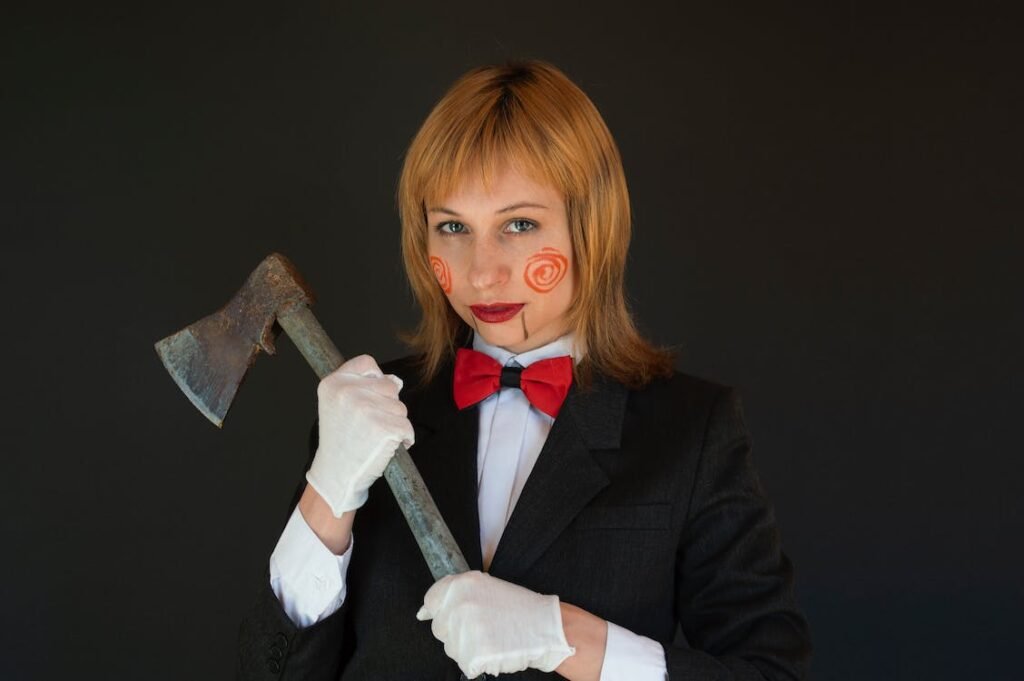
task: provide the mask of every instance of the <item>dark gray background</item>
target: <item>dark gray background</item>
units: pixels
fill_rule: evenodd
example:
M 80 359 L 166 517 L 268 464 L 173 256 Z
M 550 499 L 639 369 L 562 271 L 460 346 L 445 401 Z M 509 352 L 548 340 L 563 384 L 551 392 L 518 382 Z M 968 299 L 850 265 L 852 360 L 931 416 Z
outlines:
M 205 421 L 175 388 L 152 351 L 153 342 L 221 306 L 266 253 L 279 249 L 294 260 L 322 297 L 315 310 L 344 353 L 393 358 L 405 352 L 393 334 L 417 318 L 401 272 L 394 191 L 404 149 L 442 90 L 469 67 L 513 57 L 547 58 L 567 72 L 596 102 L 621 147 L 636 216 L 627 285 L 639 322 L 654 340 L 680 347 L 679 369 L 741 387 L 758 463 L 797 570 L 798 595 L 813 627 L 815 679 L 1018 679 L 1024 568 L 1020 427 L 1022 405 L 1021 166 L 1018 31 L 1007 3 L 980 10 L 843 3 L 676 4 L 382 3 L 370 9 L 342 3 L 206 4 L 199 9 L 168 2 L 122 8 L 39 6 L 2 21 L 2 214 L 5 306 L 0 585 L 0 679 L 222 679 L 231 677 L 237 622 L 257 591 L 301 468 L 315 403 L 315 378 L 285 339 L 277 358 L 259 360 L 221 433 Z

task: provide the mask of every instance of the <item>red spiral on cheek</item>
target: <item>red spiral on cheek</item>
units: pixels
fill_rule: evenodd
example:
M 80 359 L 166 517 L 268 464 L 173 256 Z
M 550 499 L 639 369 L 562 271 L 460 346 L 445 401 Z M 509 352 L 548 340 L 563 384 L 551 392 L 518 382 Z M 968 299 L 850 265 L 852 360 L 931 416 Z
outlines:
M 452 289 L 450 268 L 446 262 L 439 257 L 431 255 L 429 259 L 435 276 L 445 294 L 450 294 Z
M 524 280 L 526 284 L 536 291 L 542 293 L 549 292 L 559 284 L 568 271 L 568 259 L 556 249 L 551 247 L 545 247 L 528 259 L 524 272 Z

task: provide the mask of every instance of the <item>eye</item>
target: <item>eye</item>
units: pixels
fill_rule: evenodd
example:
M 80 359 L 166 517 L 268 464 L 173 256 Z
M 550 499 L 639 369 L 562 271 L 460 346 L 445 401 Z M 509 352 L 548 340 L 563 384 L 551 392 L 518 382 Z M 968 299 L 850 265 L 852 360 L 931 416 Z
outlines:
M 516 234 L 521 234 L 537 228 L 536 223 L 526 219 L 514 219 L 508 223 L 505 231 Z
M 436 231 L 443 236 L 448 236 L 458 234 L 465 233 L 466 227 L 463 223 L 451 221 L 446 221 L 438 224 L 436 227 Z

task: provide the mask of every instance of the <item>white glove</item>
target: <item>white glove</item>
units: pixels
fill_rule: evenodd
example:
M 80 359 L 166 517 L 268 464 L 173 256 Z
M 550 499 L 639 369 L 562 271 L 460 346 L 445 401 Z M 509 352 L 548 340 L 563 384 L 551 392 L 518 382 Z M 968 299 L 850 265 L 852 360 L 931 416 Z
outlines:
M 405 405 L 397 398 L 403 383 L 397 376 L 383 374 L 374 359 L 368 355 L 361 355 L 351 359 L 319 382 L 318 389 L 319 439 L 318 448 L 306 477 L 308 482 L 329 505 L 335 517 L 362 506 L 368 498 L 368 489 L 383 473 L 400 442 L 409 448 L 414 442 L 414 432 Z
M 441 578 L 426 592 L 423 606 L 416 615 L 419 620 L 433 619 L 431 629 L 434 636 L 444 644 L 445 653 L 456 662 L 467 679 L 484 673 L 494 675 L 521 671 L 531 667 L 547 672 L 553 671 L 566 658 L 575 654 L 575 648 L 569 646 L 564 634 L 558 596 L 542 595 L 479 571 L 471 571 Z

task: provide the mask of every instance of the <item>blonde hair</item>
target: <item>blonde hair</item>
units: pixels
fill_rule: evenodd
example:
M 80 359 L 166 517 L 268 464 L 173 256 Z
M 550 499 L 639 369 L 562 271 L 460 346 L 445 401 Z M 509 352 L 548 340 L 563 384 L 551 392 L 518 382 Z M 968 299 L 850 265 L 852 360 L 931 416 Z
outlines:
M 576 380 L 585 388 L 590 382 L 594 369 L 634 388 L 673 371 L 670 351 L 652 346 L 637 330 L 624 298 L 624 274 L 632 223 L 627 188 L 618 148 L 598 111 L 589 98 L 556 67 L 536 60 L 475 68 L 458 79 L 432 110 L 407 150 L 398 188 L 398 205 L 402 228 L 402 254 L 409 282 L 423 314 L 416 330 L 401 336 L 420 356 L 422 378 L 431 379 L 472 331 L 451 308 L 436 279 L 428 259 L 425 204 L 451 196 L 465 178 L 480 171 L 484 184 L 508 161 L 535 181 L 553 186 L 564 195 L 578 283 L 567 316 L 568 327 L 585 352 L 585 359 L 576 366 Z

